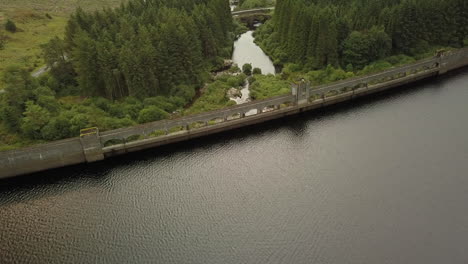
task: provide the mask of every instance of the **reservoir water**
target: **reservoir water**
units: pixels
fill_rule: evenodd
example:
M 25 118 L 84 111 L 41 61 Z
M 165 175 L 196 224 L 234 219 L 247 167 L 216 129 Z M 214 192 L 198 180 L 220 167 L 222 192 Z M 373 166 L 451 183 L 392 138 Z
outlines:
M 308 113 L 181 144 L 125 156 L 94 164 L 59 169 L 0 182 L 0 263 L 358 263 L 362 264 L 389 263 L 461 264 L 468 262 L 468 73 L 467 69 L 444 77 L 319 112 Z

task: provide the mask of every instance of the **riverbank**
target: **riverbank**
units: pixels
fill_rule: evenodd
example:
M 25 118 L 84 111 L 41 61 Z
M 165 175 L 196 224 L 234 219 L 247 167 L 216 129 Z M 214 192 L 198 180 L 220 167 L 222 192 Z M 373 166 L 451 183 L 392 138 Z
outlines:
M 369 76 L 354 79 L 314 89 L 310 87 L 305 90 L 301 86 L 293 89 L 293 94 L 265 100 L 257 101 L 246 104 L 170 121 L 162 121 L 129 128 L 105 132 L 101 134 L 97 131 L 84 135 L 80 138 L 46 144 L 26 149 L 0 153 L 0 178 L 4 178 L 94 160 L 100 160 L 104 158 L 153 147 L 165 145 L 225 131 L 303 112 L 337 104 L 428 78 L 468 65 L 468 50 L 465 49 L 445 56 L 441 58 L 434 58 Z M 105 147 L 107 142 L 119 140 L 124 143 Z M 252 116 L 245 115 L 253 109 L 257 109 L 257 114 Z M 201 127 L 191 129 L 191 125 L 195 123 L 202 123 Z M 149 136 L 157 131 L 164 132 L 155 137 Z M 135 136 L 140 139 L 132 142 L 126 140 Z M 170 133 L 176 127 L 183 128 L 175 133 Z M 264 112 L 264 108 L 274 108 L 274 111 Z

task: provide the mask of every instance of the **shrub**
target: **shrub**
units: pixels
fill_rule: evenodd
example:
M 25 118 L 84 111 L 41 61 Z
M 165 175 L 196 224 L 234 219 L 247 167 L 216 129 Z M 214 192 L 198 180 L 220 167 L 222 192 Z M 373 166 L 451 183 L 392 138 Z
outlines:
M 252 73 L 252 65 L 250 64 L 244 64 L 242 67 L 242 69 L 243 73 L 250 76 Z
M 41 131 L 42 138 L 46 139 L 47 140 L 57 140 L 66 138 L 74 136 L 77 134 L 73 134 L 70 128 L 72 126 L 71 125 L 68 119 L 62 116 L 58 117 L 52 118 L 49 123 L 42 128 Z
M 232 87 L 236 87 L 240 86 L 239 83 L 238 79 L 237 78 L 233 76 L 234 77 L 230 77 L 227 81 L 227 84 Z
M 13 33 L 15 33 L 17 30 L 16 24 L 12 21 L 9 19 L 8 19 L 5 25 L 5 29 L 10 32 Z
M 254 67 L 253 72 L 254 75 L 259 74 L 261 75 L 262 74 L 262 70 L 259 68 L 255 68 Z
M 150 106 L 141 110 L 138 116 L 138 122 L 141 123 L 146 123 L 160 120 L 165 119 L 169 117 L 169 114 L 161 109 L 155 106 Z
M 48 124 L 50 120 L 50 114 L 47 110 L 31 101 L 26 102 L 26 110 L 23 114 L 24 116 L 21 121 L 21 129 L 24 134 L 29 137 L 33 139 L 41 139 L 41 130 L 44 126 Z
M 172 112 L 173 112 L 178 108 L 175 104 L 171 102 L 170 97 L 169 99 L 162 96 L 158 96 L 156 97 L 152 97 L 144 99 L 143 103 L 145 107 L 154 106 L 155 106 L 169 113 Z
M 241 71 L 237 64 L 234 64 L 229 70 L 229 72 L 234 73 L 239 72 Z
M 188 102 L 189 101 L 195 96 L 196 92 L 194 87 L 193 86 L 185 85 L 177 85 L 179 86 L 175 87 L 174 91 L 172 91 L 172 95 L 183 98 L 184 99 Z
M 109 113 L 112 117 L 121 118 L 125 117 L 125 111 L 120 104 L 114 103 L 115 104 L 111 104 L 109 108 Z
M 290 83 L 274 76 L 274 75 L 260 75 L 256 76 L 256 80 L 250 87 L 251 94 L 252 99 L 256 100 L 260 100 L 276 96 L 288 94 L 291 90 Z

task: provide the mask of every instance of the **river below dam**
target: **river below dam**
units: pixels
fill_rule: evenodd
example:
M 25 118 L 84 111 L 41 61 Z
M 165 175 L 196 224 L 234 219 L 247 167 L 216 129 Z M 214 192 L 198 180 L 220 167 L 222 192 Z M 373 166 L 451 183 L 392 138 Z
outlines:
M 262 70 L 262 74 L 275 74 L 275 66 L 271 60 L 263 51 L 259 46 L 255 44 L 253 35 L 254 31 L 248 31 L 241 35 L 234 43 L 234 49 L 232 57 L 233 62 L 237 64 L 241 69 L 244 64 L 248 63 L 252 64 L 252 68 L 259 68 Z
M 248 31 L 241 35 L 234 43 L 234 47 L 233 51 L 232 60 L 240 69 L 245 64 L 252 64 L 252 67 L 261 69 L 262 74 L 275 74 L 276 70 L 274 65 L 272 61 L 257 44 L 255 44 L 253 35 L 254 31 Z M 238 104 L 248 103 L 251 100 L 250 95 L 250 86 L 249 81 L 246 81 L 244 87 L 240 91 L 241 97 L 230 98 Z M 254 110 L 246 115 L 256 114 L 256 110 Z M 255 26 L 259 26 L 262 24 L 258 24 Z
M 350 102 L 340 106 L 287 118 L 200 139 L 120 157 L 93 164 L 76 166 L 0 181 L 0 263 L 357 263 L 363 264 L 388 263 L 462 264 L 468 262 L 468 72 L 467 68 L 440 78 L 409 86 L 384 94 Z

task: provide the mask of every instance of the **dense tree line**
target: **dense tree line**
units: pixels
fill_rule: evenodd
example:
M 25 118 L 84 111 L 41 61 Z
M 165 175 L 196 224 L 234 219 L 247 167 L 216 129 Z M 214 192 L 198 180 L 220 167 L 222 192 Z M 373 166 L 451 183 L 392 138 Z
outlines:
M 178 96 L 188 101 L 195 95 L 195 89 L 202 84 L 202 73 L 223 62 L 222 57 L 228 57 L 231 51 L 233 35 L 233 25 L 228 1 L 222 0 L 133 0 L 115 9 L 108 9 L 93 13 L 87 13 L 79 8 L 71 17 L 67 26 L 64 41 L 56 40 L 51 42 L 45 47 L 47 62 L 55 71 L 60 83 L 66 85 L 76 79 L 80 88 L 80 95 L 102 96 L 112 100 L 130 96 L 141 98 L 156 96 Z
M 277 0 L 274 17 L 272 21 L 259 30 L 256 40 L 275 58 L 277 63 L 295 62 L 305 66 L 309 69 L 320 69 L 329 65 L 360 69 L 372 62 L 392 54 L 402 53 L 412 55 L 428 51 L 431 47 L 440 46 L 462 47 L 466 42 L 468 31 L 468 2 L 464 0 L 447 0 L 443 1 L 435 0 Z

